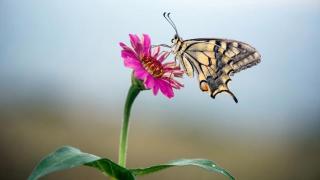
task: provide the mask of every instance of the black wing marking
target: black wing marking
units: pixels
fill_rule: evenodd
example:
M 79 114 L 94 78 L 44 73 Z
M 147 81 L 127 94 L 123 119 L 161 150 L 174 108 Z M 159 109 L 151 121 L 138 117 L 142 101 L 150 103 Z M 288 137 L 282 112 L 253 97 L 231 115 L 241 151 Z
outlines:
M 202 65 L 196 58 L 187 52 L 186 52 L 181 55 L 191 63 L 197 71 L 198 75 L 199 85 L 201 90 L 204 91 L 208 92 L 211 96 L 213 99 L 218 94 L 222 92 L 226 92 L 230 94 L 236 102 L 238 102 L 237 98 L 234 95 L 228 88 L 228 84 L 231 80 L 229 75 L 227 75 L 231 72 L 227 72 L 223 70 L 225 69 L 223 68 L 216 72 L 209 66 Z

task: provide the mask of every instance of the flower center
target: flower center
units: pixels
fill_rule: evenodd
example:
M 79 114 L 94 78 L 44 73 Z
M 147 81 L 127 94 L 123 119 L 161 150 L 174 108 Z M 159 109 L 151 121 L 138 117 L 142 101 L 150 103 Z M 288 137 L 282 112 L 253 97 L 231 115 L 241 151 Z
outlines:
M 163 67 L 161 63 L 157 60 L 151 57 L 143 57 L 142 60 L 143 67 L 153 76 L 156 78 L 157 78 L 161 77 L 164 73 Z

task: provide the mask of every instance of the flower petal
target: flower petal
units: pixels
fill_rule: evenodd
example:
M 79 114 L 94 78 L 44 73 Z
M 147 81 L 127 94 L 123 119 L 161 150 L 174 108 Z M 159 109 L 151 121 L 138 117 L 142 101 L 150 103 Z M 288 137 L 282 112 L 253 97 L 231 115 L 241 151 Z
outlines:
M 124 58 L 130 57 L 131 58 L 136 58 L 137 59 L 136 55 L 133 51 L 127 50 L 122 50 L 121 53 L 121 57 Z
M 181 89 L 179 88 L 183 87 L 185 86 L 181 83 L 180 83 L 174 79 L 172 78 L 167 78 L 166 80 L 170 85 L 172 87 L 176 89 Z
M 159 85 L 155 82 L 154 86 L 152 90 L 153 90 L 153 94 L 156 95 L 158 94 L 159 89 Z M 157 81 L 156 79 L 155 81 Z
M 129 50 L 134 51 L 132 49 L 122 42 L 119 43 L 119 44 L 123 49 L 124 50 Z
M 156 59 L 157 59 L 157 55 L 158 56 L 160 51 L 160 47 L 158 45 L 157 48 L 156 46 L 152 52 L 152 57 Z
M 133 34 L 129 34 L 130 38 L 130 40 L 131 44 L 134 49 L 136 53 L 136 54 L 140 56 L 143 52 L 142 51 L 142 45 L 140 40 L 138 36 Z
M 150 54 L 151 48 L 151 40 L 149 36 L 150 35 L 144 34 L 143 35 L 143 47 L 144 55 L 150 56 L 151 52 Z
M 162 54 L 158 59 L 158 61 L 162 62 L 168 57 L 170 53 L 168 52 L 164 52 L 166 51 L 162 52 Z
M 139 79 L 142 80 L 146 79 L 145 78 L 149 73 L 143 69 L 142 68 L 140 69 L 136 69 L 134 72 L 134 76 Z
M 135 70 L 138 68 L 142 68 L 142 65 L 141 64 L 137 59 L 128 57 L 124 59 L 124 63 L 125 67 L 127 67 L 131 68 Z
M 154 87 L 155 83 L 154 77 L 152 75 L 148 74 L 146 77 L 145 84 L 146 87 L 150 89 L 152 89 Z
M 169 83 L 166 82 L 162 80 L 160 80 L 158 84 L 159 84 L 160 89 L 163 94 L 169 98 L 172 98 L 174 95 L 173 90 Z

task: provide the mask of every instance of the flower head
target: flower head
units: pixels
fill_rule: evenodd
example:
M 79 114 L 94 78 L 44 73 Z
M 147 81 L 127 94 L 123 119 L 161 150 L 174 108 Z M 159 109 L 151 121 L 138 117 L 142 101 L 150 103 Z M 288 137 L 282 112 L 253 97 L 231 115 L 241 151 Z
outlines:
M 152 49 L 151 44 L 151 40 L 149 36 L 144 33 L 141 39 L 136 35 L 129 34 L 132 48 L 128 47 L 128 46 L 121 42 L 120 45 L 122 48 L 121 55 L 124 61 L 124 66 L 134 69 L 134 76 L 139 80 L 143 81 L 145 87 L 153 90 L 153 94 L 156 95 L 159 90 L 166 96 L 171 99 L 174 95 L 173 88 L 179 89 L 184 86 L 173 78 L 177 77 L 182 77 L 184 71 L 181 70 L 179 65 L 178 67 L 175 62 L 171 62 L 163 63 L 165 59 L 169 56 L 170 52 L 160 52 L 160 47 L 156 47 Z

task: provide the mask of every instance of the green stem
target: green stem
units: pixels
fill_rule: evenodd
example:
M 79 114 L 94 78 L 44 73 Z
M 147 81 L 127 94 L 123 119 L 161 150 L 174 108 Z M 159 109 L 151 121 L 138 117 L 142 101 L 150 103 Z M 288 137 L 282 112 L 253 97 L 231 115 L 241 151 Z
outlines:
M 135 99 L 138 95 L 141 90 L 143 90 L 143 89 L 139 84 L 136 79 L 132 79 L 132 84 L 128 92 L 127 98 L 125 103 L 124 112 L 124 116 L 121 131 L 120 137 L 119 152 L 119 165 L 125 167 L 126 165 L 126 158 L 128 141 L 128 137 L 129 121 L 130 114 L 131 108 Z

